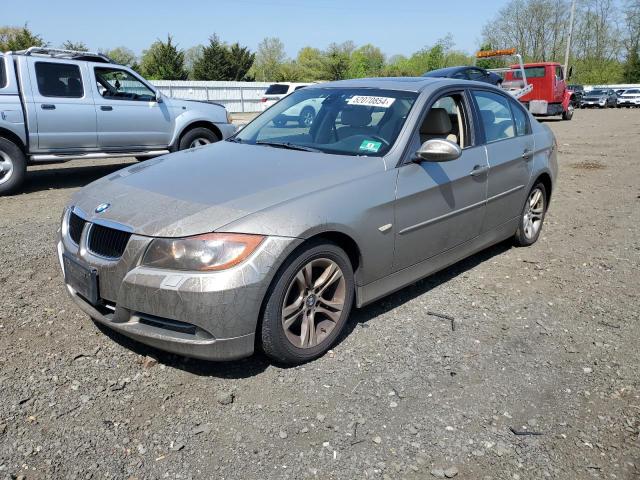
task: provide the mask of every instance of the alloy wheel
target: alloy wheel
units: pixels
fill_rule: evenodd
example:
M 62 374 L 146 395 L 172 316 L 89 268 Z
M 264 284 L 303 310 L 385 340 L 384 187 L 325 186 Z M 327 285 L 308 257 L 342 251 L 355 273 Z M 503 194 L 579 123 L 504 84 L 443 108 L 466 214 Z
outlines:
M 201 137 L 197 137 L 199 138 L 196 138 L 190 143 L 189 148 L 193 148 L 210 144 L 211 142 L 209 139 Z
M 5 183 L 9 181 L 13 174 L 14 168 L 14 164 L 9 155 L 2 151 L 0 151 L 0 185 Z
M 529 240 L 532 240 L 536 238 L 541 228 L 545 209 L 545 196 L 542 190 L 538 188 L 532 190 L 527 202 L 525 213 L 523 217 L 523 229 L 525 237 Z
M 321 343 L 329 336 L 336 326 L 341 316 L 345 306 L 346 284 L 344 274 L 336 262 L 326 258 L 317 258 L 306 263 L 296 274 L 291 281 L 283 300 L 281 317 L 282 327 L 289 342 L 296 347 L 305 349 L 313 347 Z

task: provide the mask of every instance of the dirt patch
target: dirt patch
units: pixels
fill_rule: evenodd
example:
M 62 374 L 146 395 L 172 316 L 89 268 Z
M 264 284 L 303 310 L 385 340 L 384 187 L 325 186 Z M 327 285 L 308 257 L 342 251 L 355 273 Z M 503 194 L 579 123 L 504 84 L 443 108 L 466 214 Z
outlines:
M 607 168 L 606 166 L 599 162 L 595 161 L 583 161 L 585 162 L 581 162 L 570 164 L 571 167 L 576 169 L 585 170 L 599 170 Z
M 354 313 L 344 337 L 327 356 L 299 368 L 284 369 L 270 364 L 261 356 L 219 365 L 163 354 L 99 329 L 66 298 L 54 246 L 61 209 L 72 193 L 85 184 L 134 161 L 38 167 L 30 175 L 26 193 L 0 200 L 0 478 L 94 478 L 337 479 L 428 479 L 446 472 L 458 479 L 632 479 L 640 475 L 640 364 L 638 295 L 640 291 L 640 225 L 637 124 L 640 110 L 577 110 L 572 121 L 548 123 L 569 155 L 559 155 L 560 173 L 541 238 L 534 247 L 517 249 L 504 242 Z M 574 159 L 593 158 L 593 148 L 583 145 L 587 138 L 608 154 L 597 161 L 608 168 L 602 175 L 585 175 L 571 165 Z

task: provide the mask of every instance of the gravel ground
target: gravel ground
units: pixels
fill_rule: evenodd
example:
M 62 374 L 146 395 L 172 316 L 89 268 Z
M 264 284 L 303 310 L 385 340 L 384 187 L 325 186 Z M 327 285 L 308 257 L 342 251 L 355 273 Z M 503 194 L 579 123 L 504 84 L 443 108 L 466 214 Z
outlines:
M 67 299 L 54 251 L 54 239 L 62 207 L 73 190 L 130 162 L 74 163 L 36 168 L 30 175 L 26 193 L 0 199 L 0 292 L 0 478 L 420 479 L 439 478 L 486 479 L 539 479 L 638 478 L 640 474 L 639 321 L 640 189 L 638 162 L 640 119 L 639 110 L 578 111 L 572 122 L 549 122 L 559 141 L 561 174 L 540 241 L 531 248 L 517 249 L 503 243 L 354 313 L 346 334 L 327 356 L 301 367 L 286 369 L 271 365 L 261 356 L 234 363 L 206 363 L 164 354 L 100 330 Z M 454 316 L 454 330 L 450 321 L 427 312 Z

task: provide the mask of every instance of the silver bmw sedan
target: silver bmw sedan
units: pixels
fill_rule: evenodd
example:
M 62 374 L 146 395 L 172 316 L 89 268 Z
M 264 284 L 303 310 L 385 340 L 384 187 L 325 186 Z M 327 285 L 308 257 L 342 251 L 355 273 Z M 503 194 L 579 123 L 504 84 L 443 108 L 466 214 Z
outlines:
M 136 340 L 164 350 L 201 359 L 226 360 L 249 356 L 259 347 L 276 362 L 294 364 L 308 361 L 328 351 L 343 329 L 353 306 L 361 307 L 498 242 L 512 237 L 517 245 L 529 246 L 538 240 L 557 175 L 556 142 L 550 129 L 537 121 L 509 94 L 486 83 L 436 78 L 378 78 L 325 83 L 298 90 L 268 109 L 227 141 L 175 153 L 130 166 L 93 183 L 76 193 L 64 211 L 57 247 L 67 289 L 78 306 L 95 321 Z M 301 123 L 295 113 L 313 110 L 313 121 Z

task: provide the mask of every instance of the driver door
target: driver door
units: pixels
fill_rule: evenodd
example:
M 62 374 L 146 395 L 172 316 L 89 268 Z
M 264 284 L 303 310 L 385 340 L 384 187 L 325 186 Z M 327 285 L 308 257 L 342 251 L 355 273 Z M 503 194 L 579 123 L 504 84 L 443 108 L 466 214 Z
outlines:
M 397 229 L 394 267 L 395 271 L 426 261 L 477 237 L 482 229 L 486 208 L 488 160 L 484 146 L 476 144 L 470 120 L 471 112 L 466 95 L 461 91 L 446 94 L 438 99 L 423 115 L 419 128 L 414 133 L 410 145 L 410 157 L 399 169 L 397 181 L 396 220 Z M 458 144 L 462 149 L 462 155 L 455 160 L 444 162 L 411 161 L 422 143 L 433 138 L 446 139 Z
M 169 109 L 166 102 L 158 103 L 155 98 L 155 92 L 142 81 L 125 69 L 103 65 L 97 66 L 92 68 L 95 90 L 98 139 L 98 145 L 101 149 L 167 147 L 170 141 L 174 123 L 173 113 Z

